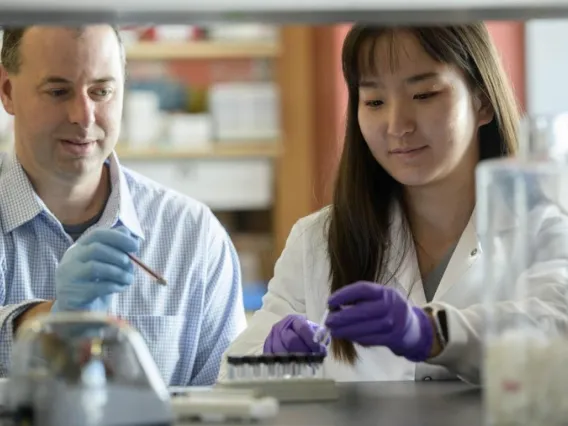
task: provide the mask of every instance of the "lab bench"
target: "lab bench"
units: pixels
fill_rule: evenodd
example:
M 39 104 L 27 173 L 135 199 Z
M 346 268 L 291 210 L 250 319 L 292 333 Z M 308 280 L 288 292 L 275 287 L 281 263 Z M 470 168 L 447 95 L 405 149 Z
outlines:
M 370 426 L 454 426 L 458 425 L 477 426 L 483 424 L 483 418 L 480 389 L 458 381 L 430 382 L 371 382 L 351 384 L 338 384 L 339 392 L 339 399 L 333 402 L 301 403 L 282 403 L 278 416 L 270 421 L 257 423 L 258 426 L 341 426 L 345 425 Z M 179 423 L 179 426 L 194 425 L 211 425 L 206 423 Z M 227 425 L 243 425 L 243 423 L 223 423 Z
M 241 422 L 227 423 L 215 423 L 221 426 L 243 426 L 249 424 L 260 426 L 386 426 L 455 426 L 459 425 L 480 426 L 484 424 L 480 389 L 458 381 L 431 381 L 417 382 L 407 381 L 405 382 L 388 382 L 338 383 L 339 398 L 332 402 L 281 403 L 277 417 L 269 420 L 252 423 Z M 213 423 L 180 422 L 175 426 L 209 426 Z M 0 390 L 7 391 L 4 380 L 0 380 Z M 0 425 L 7 424 L 0 421 Z

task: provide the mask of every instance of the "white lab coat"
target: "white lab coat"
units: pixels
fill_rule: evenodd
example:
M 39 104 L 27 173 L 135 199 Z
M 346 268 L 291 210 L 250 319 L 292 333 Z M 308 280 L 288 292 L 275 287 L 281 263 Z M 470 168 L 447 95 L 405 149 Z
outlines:
M 479 383 L 481 374 L 483 327 L 482 313 L 484 292 L 488 291 L 490 284 L 483 280 L 482 261 L 483 251 L 476 232 L 475 211 L 457 245 L 432 301 L 427 305 L 446 309 L 449 333 L 449 343 L 441 354 L 425 363 L 414 363 L 395 355 L 385 347 L 357 348 L 359 358 L 355 365 L 347 365 L 328 355 L 324 363 L 324 376 L 340 381 L 434 380 L 461 378 L 471 383 Z M 246 330 L 230 345 L 225 355 L 262 354 L 264 340 L 274 324 L 288 314 L 302 314 L 317 323 L 323 314 L 330 291 L 329 270 L 325 237 L 328 208 L 297 221 L 291 232 L 284 250 L 275 267 L 275 274 L 269 285 L 261 309 L 253 315 Z M 531 312 L 551 316 L 561 321 L 568 321 L 566 302 L 568 283 L 568 218 L 554 206 L 534 208 L 529 218 L 532 247 L 536 257 L 528 274 Z M 408 253 L 390 285 L 395 285 L 407 295 L 410 290 L 410 302 L 425 307 L 426 302 L 414 249 L 411 244 Z M 496 210 L 497 236 L 494 241 L 498 256 L 504 260 L 518 256 L 513 237 L 517 222 L 511 211 L 504 207 Z M 497 311 L 502 315 L 518 315 L 523 309 L 522 305 L 509 302 L 500 303 Z M 391 235 L 395 247 L 399 246 L 401 217 L 396 209 Z M 394 254 L 389 261 L 389 271 L 395 270 L 397 260 Z M 218 379 L 226 378 L 226 366 L 223 360 Z M 499 299 L 511 299 L 504 293 Z

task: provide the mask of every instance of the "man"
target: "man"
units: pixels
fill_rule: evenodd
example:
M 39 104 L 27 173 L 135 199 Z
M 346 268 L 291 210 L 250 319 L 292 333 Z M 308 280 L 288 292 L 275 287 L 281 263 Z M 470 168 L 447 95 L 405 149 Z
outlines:
M 35 26 L 22 29 L 5 29 L 1 55 L 0 96 L 6 112 L 14 116 L 15 151 L 0 158 L 0 375 L 6 375 L 9 368 L 13 335 L 23 322 L 40 314 L 65 311 L 100 311 L 121 317 L 138 329 L 145 339 L 166 383 L 170 385 L 205 385 L 214 383 L 223 351 L 245 326 L 238 259 L 229 237 L 209 209 L 200 203 L 165 188 L 121 166 L 113 150 L 119 136 L 122 113 L 125 75 L 124 53 L 117 31 L 108 25 L 95 25 L 79 29 Z M 168 281 L 167 287 L 160 285 L 126 256 L 135 253 Z

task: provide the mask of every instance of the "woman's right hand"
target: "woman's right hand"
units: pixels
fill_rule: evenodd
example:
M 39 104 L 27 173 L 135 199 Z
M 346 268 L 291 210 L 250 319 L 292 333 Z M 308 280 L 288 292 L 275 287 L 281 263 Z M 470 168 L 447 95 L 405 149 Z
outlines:
M 288 315 L 274 325 L 264 343 L 264 354 L 271 354 L 298 353 L 307 353 L 326 354 L 327 350 L 325 345 L 313 341 L 313 337 L 319 326 L 300 315 Z

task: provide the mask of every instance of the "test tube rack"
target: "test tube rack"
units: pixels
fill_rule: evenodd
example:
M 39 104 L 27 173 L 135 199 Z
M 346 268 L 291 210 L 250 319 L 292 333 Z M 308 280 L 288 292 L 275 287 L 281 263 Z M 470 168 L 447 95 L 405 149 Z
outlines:
M 314 354 L 277 354 L 275 355 L 238 356 L 231 356 L 227 357 L 228 371 L 228 379 L 219 382 L 217 386 L 223 388 L 254 389 L 263 395 L 272 397 L 282 402 L 323 401 L 337 399 L 338 393 L 334 380 L 324 379 L 321 372 L 324 355 Z

